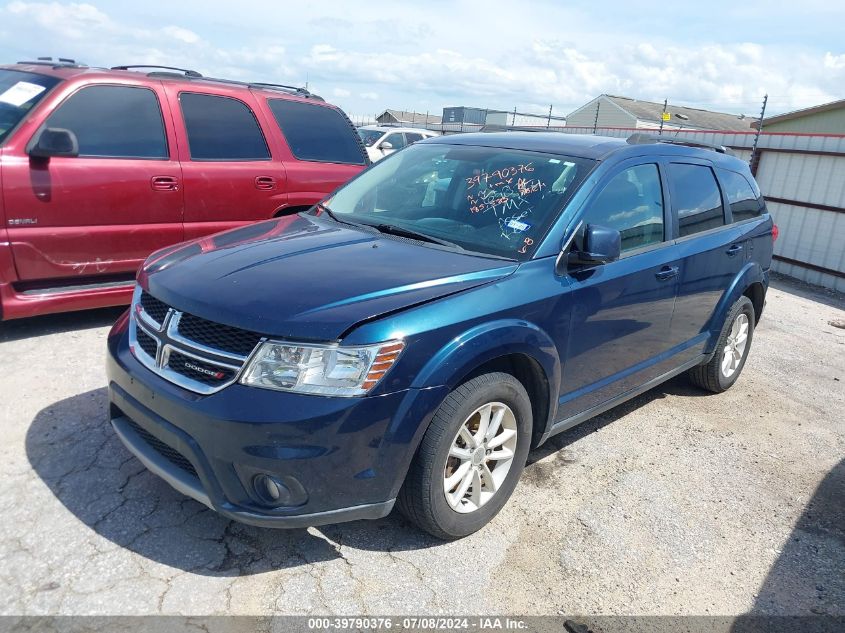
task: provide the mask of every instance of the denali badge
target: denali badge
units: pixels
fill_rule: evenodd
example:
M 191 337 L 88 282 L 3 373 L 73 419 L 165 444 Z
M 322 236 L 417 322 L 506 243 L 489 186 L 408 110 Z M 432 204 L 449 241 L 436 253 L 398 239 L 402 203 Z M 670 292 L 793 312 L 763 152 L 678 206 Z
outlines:
M 216 371 L 205 368 L 199 366 L 189 362 L 185 362 L 184 365 L 185 368 L 207 375 L 216 379 L 221 379 L 226 375 L 220 371 Z

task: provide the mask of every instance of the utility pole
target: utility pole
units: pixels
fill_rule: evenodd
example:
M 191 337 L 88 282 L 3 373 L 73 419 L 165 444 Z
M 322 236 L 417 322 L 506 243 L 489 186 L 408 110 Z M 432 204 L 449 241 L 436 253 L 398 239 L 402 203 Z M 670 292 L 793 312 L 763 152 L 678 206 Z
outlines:
M 517 112 L 517 107 L 515 106 L 514 108 L 512 122 L 511 127 L 515 127 L 515 119 Z
M 763 100 L 760 116 L 758 120 L 758 125 L 753 144 L 749 164 L 753 175 L 756 175 L 758 159 L 757 150 L 758 143 L 762 130 L 764 117 L 767 103 L 768 96 L 766 93 Z
M 547 130 L 548 128 L 549 130 L 551 121 L 553 104 L 550 104 L 549 112 L 548 117 L 547 126 Z
M 665 117 L 667 110 L 668 99 L 667 97 L 664 101 L 663 108 L 659 130 L 659 135 L 662 134 L 663 127 L 664 125 Z
M 593 134 L 595 135 L 597 131 L 597 127 L 599 116 L 600 106 L 601 102 L 597 101 L 596 113 L 595 116 L 593 130 Z

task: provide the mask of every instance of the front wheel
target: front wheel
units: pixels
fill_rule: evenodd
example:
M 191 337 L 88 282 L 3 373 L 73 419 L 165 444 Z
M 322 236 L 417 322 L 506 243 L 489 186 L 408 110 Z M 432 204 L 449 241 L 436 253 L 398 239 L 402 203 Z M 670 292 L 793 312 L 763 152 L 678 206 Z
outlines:
M 484 526 L 500 511 L 514 490 L 525 464 L 531 441 L 532 421 L 531 403 L 524 386 L 510 374 L 496 372 L 483 375 L 466 382 L 451 392 L 440 406 L 423 438 L 398 498 L 400 511 L 420 528 L 441 539 L 454 539 L 469 535 Z
M 748 357 L 755 327 L 755 315 L 752 303 L 747 297 L 743 296 L 734 303 L 724 323 L 713 357 L 708 363 L 692 368 L 689 373 L 691 381 L 698 386 L 715 393 L 723 392 L 732 386 L 738 378 Z

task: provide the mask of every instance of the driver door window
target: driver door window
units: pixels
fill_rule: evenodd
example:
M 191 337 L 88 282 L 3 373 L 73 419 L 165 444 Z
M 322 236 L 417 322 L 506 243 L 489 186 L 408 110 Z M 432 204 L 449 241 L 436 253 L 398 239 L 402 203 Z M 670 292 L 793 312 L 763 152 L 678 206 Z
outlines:
M 621 234 L 622 253 L 664 241 L 664 205 L 661 184 L 657 164 L 643 164 L 628 168 L 615 175 L 593 201 L 583 218 L 584 227 L 591 224 L 618 230 Z
M 406 143 L 404 137 L 402 133 L 392 133 L 385 138 L 381 143 L 390 143 L 392 146 L 391 150 L 398 150 L 404 147 Z

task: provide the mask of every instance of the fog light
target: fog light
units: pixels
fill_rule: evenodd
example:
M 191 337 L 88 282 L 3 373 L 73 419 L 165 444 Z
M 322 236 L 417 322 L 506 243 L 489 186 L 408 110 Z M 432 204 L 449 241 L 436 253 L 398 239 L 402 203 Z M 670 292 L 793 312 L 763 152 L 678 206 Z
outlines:
M 291 494 L 290 490 L 279 480 L 267 474 L 257 474 L 253 480 L 253 487 L 258 497 L 265 503 L 269 505 L 285 505 L 290 502 Z

